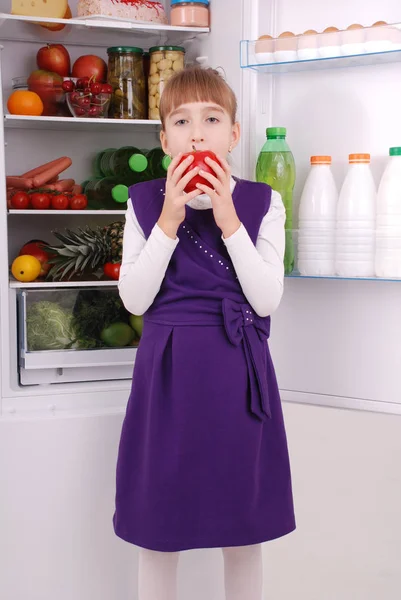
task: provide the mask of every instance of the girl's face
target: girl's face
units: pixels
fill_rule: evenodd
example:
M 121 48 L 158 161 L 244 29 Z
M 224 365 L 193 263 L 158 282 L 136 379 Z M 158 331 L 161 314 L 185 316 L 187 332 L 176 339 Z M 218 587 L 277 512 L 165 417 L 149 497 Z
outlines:
M 164 152 L 174 157 L 180 153 L 192 152 L 195 146 L 197 151 L 210 150 L 224 158 L 238 143 L 240 136 L 240 128 L 239 123 L 232 124 L 230 116 L 224 108 L 212 102 L 191 102 L 182 105 L 169 114 L 165 121 L 165 129 L 160 133 L 161 142 Z

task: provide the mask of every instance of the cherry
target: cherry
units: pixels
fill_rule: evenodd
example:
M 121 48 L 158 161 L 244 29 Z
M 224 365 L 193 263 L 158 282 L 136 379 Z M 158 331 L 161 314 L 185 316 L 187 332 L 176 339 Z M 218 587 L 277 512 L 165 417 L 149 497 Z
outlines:
M 63 81 L 62 86 L 63 91 L 68 92 L 66 93 L 73 92 L 75 85 L 74 87 L 74 82 L 70 80 L 65 80 L 67 81 Z
M 113 93 L 113 89 L 111 85 L 109 84 L 102 84 L 101 89 L 101 93 L 104 93 L 109 94 Z
M 84 116 L 86 114 L 86 110 L 84 108 L 80 107 L 76 107 L 75 110 L 76 116 Z
M 99 94 L 101 91 L 102 86 L 100 83 L 96 83 L 95 81 L 95 83 L 91 83 L 90 88 L 91 93 L 94 94 Z

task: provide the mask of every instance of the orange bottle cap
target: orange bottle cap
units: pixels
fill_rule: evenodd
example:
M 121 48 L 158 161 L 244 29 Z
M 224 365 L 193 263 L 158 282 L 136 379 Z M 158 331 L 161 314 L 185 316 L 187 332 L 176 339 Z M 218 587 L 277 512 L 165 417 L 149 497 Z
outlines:
M 370 162 L 370 158 L 371 158 L 369 153 L 364 153 L 366 154 L 350 154 L 349 157 L 349 162 L 368 163 Z
M 323 155 L 325 156 L 311 156 L 310 161 L 310 162 L 312 165 L 319 164 L 331 164 L 332 160 L 332 158 L 331 156 L 327 156 Z

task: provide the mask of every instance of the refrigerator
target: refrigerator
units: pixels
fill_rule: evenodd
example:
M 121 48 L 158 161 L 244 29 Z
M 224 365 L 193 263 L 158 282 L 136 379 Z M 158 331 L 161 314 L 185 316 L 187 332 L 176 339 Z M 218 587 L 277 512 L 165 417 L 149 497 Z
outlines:
M 286 126 L 297 169 L 294 196 L 294 225 L 311 155 L 327 154 L 333 157 L 333 172 L 339 188 L 346 174 L 348 154 L 370 152 L 377 186 L 387 161 L 389 147 L 401 145 L 400 95 L 401 89 L 401 50 L 334 59 L 272 64 L 255 60 L 255 41 L 262 35 L 278 36 L 286 30 L 300 36 L 304 31 L 335 27 L 342 31 L 355 22 L 366 27 L 383 20 L 401 30 L 401 9 L 397 0 L 342 0 L 324 5 L 316 0 L 211 0 L 211 31 L 139 25 L 132 27 L 123 22 L 79 20 L 56 34 L 9 15 L 10 2 L 0 0 L 1 85 L 0 108 L 4 116 L 0 134 L 0 246 L 1 409 L 0 414 L 0 597 L 5 600 L 136 599 L 138 549 L 115 537 L 112 526 L 117 450 L 135 356 L 136 348 L 41 352 L 31 351 L 27 344 L 26 317 L 30 305 L 40 300 L 73 303 L 82 289 L 117 289 L 114 282 L 68 286 L 18 284 L 8 270 L 21 245 L 32 239 L 54 240 L 51 231 L 101 225 L 124 219 L 124 212 L 98 214 L 7 211 L 5 174 L 19 174 L 59 156 L 70 156 L 73 162 L 67 174 L 80 182 L 87 178 L 95 153 L 105 148 L 129 145 L 151 149 L 159 144 L 159 123 L 20 117 L 8 114 L 6 106 L 12 79 L 34 71 L 36 53 L 45 43 L 63 43 L 74 60 L 82 54 L 95 54 L 107 60 L 106 47 L 126 44 L 144 48 L 167 43 L 185 46 L 187 59 L 221 69 L 238 98 L 242 140 L 232 157 L 233 174 L 254 180 L 256 160 L 268 126 Z M 271 349 L 282 397 L 292 466 L 297 531 L 264 547 L 265 598 L 319 600 L 397 600 L 401 578 L 401 478 L 399 466 L 401 455 L 401 281 L 300 277 L 295 273 L 285 279 L 283 302 L 272 318 Z M 218 549 L 183 553 L 179 573 L 179 600 L 224 600 L 222 558 Z M 76 0 L 71 0 L 72 15 L 76 14 Z

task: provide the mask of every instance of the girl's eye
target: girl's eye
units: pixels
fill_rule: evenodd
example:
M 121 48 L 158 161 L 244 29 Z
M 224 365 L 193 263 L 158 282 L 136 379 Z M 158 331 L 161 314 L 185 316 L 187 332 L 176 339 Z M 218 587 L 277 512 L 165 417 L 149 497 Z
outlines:
M 215 117 L 210 117 L 206 120 L 212 123 L 216 123 L 220 121 Z
M 177 125 L 182 125 L 186 123 L 187 121 L 185 119 L 181 119 L 177 121 L 176 124 Z

